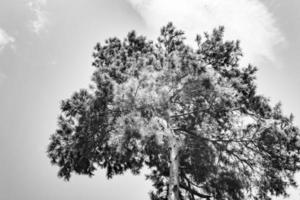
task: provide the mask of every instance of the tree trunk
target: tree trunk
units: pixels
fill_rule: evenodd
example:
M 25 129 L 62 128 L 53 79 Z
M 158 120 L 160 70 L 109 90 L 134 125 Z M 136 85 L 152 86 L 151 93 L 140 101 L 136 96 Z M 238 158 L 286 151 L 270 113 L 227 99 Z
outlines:
M 177 138 L 173 135 L 171 135 L 169 136 L 170 152 L 170 166 L 169 183 L 169 187 L 168 200 L 179 200 L 179 149 L 180 145 L 178 140 L 177 142 Z

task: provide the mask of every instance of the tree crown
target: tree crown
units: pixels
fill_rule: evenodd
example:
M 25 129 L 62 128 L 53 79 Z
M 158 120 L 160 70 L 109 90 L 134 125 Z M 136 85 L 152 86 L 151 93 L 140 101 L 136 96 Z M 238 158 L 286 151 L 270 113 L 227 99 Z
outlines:
M 124 40 L 113 38 L 106 40 L 104 45 L 97 44 L 93 55 L 95 68 L 90 89 L 77 92 L 70 98 L 62 101 L 57 131 L 52 135 L 48 151 L 51 162 L 60 168 L 58 175 L 68 180 L 72 172 L 90 175 L 99 167 L 106 169 L 108 178 L 130 169 L 134 174 L 138 174 L 143 166 L 149 167 L 151 172 L 147 177 L 152 180 L 155 191 L 151 193 L 151 199 L 165 199 L 168 192 L 169 162 L 169 136 L 173 134 L 180 144 L 180 198 L 193 200 L 194 196 L 217 199 L 269 199 L 271 195 L 287 195 L 286 188 L 291 185 L 295 186 L 294 174 L 299 168 L 299 130 L 293 124 L 293 117 L 283 115 L 280 104 L 272 107 L 268 99 L 256 93 L 255 74 L 257 70 L 254 66 L 240 67 L 239 60 L 242 55 L 238 41 L 223 41 L 224 28 L 220 27 L 209 34 L 196 37 L 197 48 L 194 49 L 184 43 L 184 33 L 169 23 L 161 29 L 161 33 L 156 44 L 142 36 L 138 36 L 134 31 L 130 32 Z

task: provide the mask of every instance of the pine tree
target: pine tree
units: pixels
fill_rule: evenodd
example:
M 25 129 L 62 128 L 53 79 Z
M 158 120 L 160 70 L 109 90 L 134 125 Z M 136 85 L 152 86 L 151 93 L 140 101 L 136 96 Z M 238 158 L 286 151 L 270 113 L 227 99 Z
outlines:
M 221 200 L 270 199 L 272 195 L 287 195 L 286 190 L 288 186 L 297 186 L 293 176 L 299 169 L 299 159 L 300 141 L 298 128 L 293 125 L 293 116 L 287 117 L 281 112 L 281 105 L 271 106 L 269 100 L 256 92 L 255 75 L 257 69 L 250 65 L 246 67 L 239 66 L 239 61 L 242 55 L 238 41 L 223 41 L 224 27 L 217 28 L 210 34 L 196 37 L 197 48 L 194 49 L 184 43 L 184 33 L 169 23 L 161 29 L 161 33 L 156 43 L 148 40 L 132 31 L 123 41 L 117 38 L 109 38 L 104 45 L 97 44 L 93 55 L 95 68 L 90 88 L 76 92 L 68 99 L 62 101 L 57 131 L 52 135 L 48 150 L 48 155 L 52 163 L 59 166 L 59 176 L 69 180 L 72 172 L 92 176 L 97 167 L 106 169 L 107 177 L 111 178 L 128 170 L 137 175 L 143 167 L 147 167 L 152 171 L 146 177 L 153 182 L 154 190 L 150 195 L 152 200 L 211 199 Z

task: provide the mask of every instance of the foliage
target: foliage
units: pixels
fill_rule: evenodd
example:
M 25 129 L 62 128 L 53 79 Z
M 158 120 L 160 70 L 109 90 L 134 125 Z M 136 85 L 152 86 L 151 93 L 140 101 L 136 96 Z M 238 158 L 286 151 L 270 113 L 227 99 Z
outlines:
M 299 168 L 299 130 L 293 125 L 292 118 L 282 114 L 280 103 L 272 108 L 268 99 L 256 92 L 255 78 L 256 68 L 252 66 L 240 67 L 239 60 L 242 55 L 239 42 L 223 41 L 223 27 L 214 30 L 211 35 L 205 33 L 204 38 L 197 36 L 196 40 L 197 48 L 193 49 L 184 43 L 184 34 L 170 23 L 161 29 L 161 33 L 156 43 L 148 40 L 132 31 L 123 41 L 117 38 L 109 38 L 104 45 L 97 44 L 93 55 L 95 68 L 90 89 L 77 92 L 70 98 L 62 102 L 57 131 L 51 137 L 48 153 L 51 162 L 59 167 L 59 176 L 68 180 L 73 172 L 92 176 L 97 167 L 106 169 L 108 179 L 129 169 L 136 175 L 145 165 L 152 170 L 147 176 L 152 182 L 155 189 L 150 195 L 152 199 L 162 200 L 167 198 L 170 160 L 167 132 L 173 131 L 181 144 L 179 155 L 180 159 L 180 198 L 193 200 L 197 197 L 209 199 L 226 199 L 230 200 L 251 199 L 270 199 L 270 195 L 286 195 L 286 188 L 291 185 L 295 186 L 294 174 Z

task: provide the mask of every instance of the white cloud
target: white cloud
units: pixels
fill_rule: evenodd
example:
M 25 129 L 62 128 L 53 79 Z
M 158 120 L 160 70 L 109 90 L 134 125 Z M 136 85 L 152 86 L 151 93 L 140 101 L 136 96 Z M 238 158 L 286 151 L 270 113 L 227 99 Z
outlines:
M 0 51 L 6 47 L 4 46 L 11 45 L 15 42 L 15 41 L 16 40 L 2 29 L 0 27 Z
M 9 45 L 10 46 L 13 48 L 14 47 L 13 44 L 15 41 L 14 37 L 10 36 L 7 32 L 0 28 L 0 52 L 7 46 Z M 0 86 L 1 84 L 4 80 L 6 78 L 5 74 L 3 74 L 0 70 Z
M 162 25 L 165 25 L 167 22 L 172 21 L 179 28 L 185 31 L 187 36 L 187 42 L 193 43 L 196 34 L 201 34 L 204 32 L 211 32 L 213 28 L 215 28 L 221 25 L 225 26 L 225 39 L 231 40 L 235 40 L 239 39 L 244 53 L 243 63 L 247 63 L 250 62 L 256 64 L 264 58 L 275 63 L 274 49 L 277 45 L 283 43 L 285 40 L 279 29 L 276 27 L 276 23 L 273 16 L 263 4 L 258 0 L 173 0 L 128 0 L 144 19 L 151 31 L 150 30 L 152 36 L 157 34 Z
M 45 10 L 43 10 L 43 7 L 46 5 L 47 1 L 48 0 L 29 0 L 27 4 L 31 11 L 32 11 L 34 15 L 34 19 L 31 21 L 30 22 L 30 26 L 33 32 L 34 32 L 37 34 L 39 34 L 45 27 L 48 21 L 47 16 L 47 14 Z

